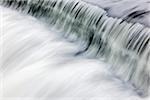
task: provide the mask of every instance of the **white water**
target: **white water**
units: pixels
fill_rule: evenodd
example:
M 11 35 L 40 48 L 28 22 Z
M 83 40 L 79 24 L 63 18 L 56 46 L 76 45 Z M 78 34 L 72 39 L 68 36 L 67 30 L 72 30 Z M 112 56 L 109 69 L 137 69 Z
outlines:
M 54 32 L 49 30 L 49 28 L 45 28 L 42 24 L 33 18 L 13 12 L 10 10 L 2 8 L 2 12 L 3 24 L 1 25 L 1 29 L 4 37 L 2 37 L 4 41 L 3 48 L 4 53 L 3 53 L 5 68 L 5 72 L 3 82 L 3 94 L 6 98 L 19 97 L 39 98 L 50 97 L 57 98 L 61 97 L 65 99 L 68 98 L 76 99 L 80 98 L 97 97 L 97 99 L 101 98 L 103 100 L 121 99 L 128 100 L 140 99 L 134 93 L 134 92 L 129 90 L 116 80 L 110 77 L 109 73 L 105 70 L 106 65 L 101 62 L 94 60 L 86 59 L 82 57 L 73 58 L 73 56 L 79 48 L 74 45 L 69 43 L 65 41 Z M 9 61 L 10 63 L 6 62 L 5 61 Z

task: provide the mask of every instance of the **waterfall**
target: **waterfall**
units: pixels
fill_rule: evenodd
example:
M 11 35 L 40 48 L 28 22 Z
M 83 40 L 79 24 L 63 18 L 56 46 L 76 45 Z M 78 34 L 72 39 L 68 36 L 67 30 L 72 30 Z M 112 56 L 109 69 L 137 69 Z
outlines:
M 139 95 L 148 95 L 148 93 L 150 82 L 150 29 L 138 23 L 130 23 L 118 18 L 113 18 L 107 15 L 107 12 L 100 8 L 96 6 L 88 4 L 82 1 L 74 0 L 33 0 L 35 1 L 29 0 L 4 0 L 0 3 L 7 7 L 15 8 L 15 9 L 31 15 L 35 17 L 40 19 L 44 19 L 48 24 L 63 33 L 64 36 L 69 38 L 74 37 L 76 41 L 83 41 L 86 47 L 83 51 L 77 53 L 77 55 L 85 52 L 91 54 L 91 56 L 97 57 L 100 59 L 105 59 L 106 62 L 110 64 L 110 70 L 118 77 L 124 82 L 132 84 Z

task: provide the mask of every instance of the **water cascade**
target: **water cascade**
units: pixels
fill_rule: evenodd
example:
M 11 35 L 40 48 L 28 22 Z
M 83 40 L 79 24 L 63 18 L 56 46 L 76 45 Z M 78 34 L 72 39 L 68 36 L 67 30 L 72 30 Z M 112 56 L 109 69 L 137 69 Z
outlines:
M 91 54 L 91 56 L 97 57 L 100 59 L 105 59 L 106 62 L 110 64 L 110 68 L 113 73 L 120 78 L 124 82 L 132 84 L 135 89 L 139 95 L 148 95 L 148 93 L 150 82 L 150 29 L 138 23 L 129 23 L 121 19 L 115 18 L 108 16 L 106 11 L 96 6 L 88 4 L 82 1 L 74 0 L 18 0 L 1 0 L 1 5 L 8 7 L 15 8 L 15 9 L 31 15 L 37 18 L 41 18 L 45 20 L 50 26 L 64 33 L 63 35 L 68 38 L 73 37 L 75 38 L 75 41 L 80 41 L 84 42 L 86 48 L 82 51 L 76 54 L 81 54 L 86 52 Z

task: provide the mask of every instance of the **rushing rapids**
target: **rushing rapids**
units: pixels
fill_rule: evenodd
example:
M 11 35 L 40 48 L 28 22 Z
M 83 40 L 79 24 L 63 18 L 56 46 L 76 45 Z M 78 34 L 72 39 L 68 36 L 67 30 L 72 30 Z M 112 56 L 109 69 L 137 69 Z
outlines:
M 135 87 L 135 89 L 139 95 L 148 95 L 148 93 L 150 82 L 150 29 L 138 23 L 129 23 L 121 19 L 112 18 L 107 15 L 107 12 L 100 8 L 86 3 L 82 1 L 72 0 L 16 0 L 4 0 L 0 2 L 4 6 L 14 8 L 25 13 L 27 13 L 35 17 L 44 19 L 51 26 L 64 33 L 64 36 L 70 38 L 70 36 L 75 36 L 76 40 L 85 42 L 86 48 L 82 51 L 77 53 L 77 55 L 86 52 L 91 54 L 96 57 L 103 58 L 111 65 L 110 68 L 113 73 L 125 82 L 130 83 Z

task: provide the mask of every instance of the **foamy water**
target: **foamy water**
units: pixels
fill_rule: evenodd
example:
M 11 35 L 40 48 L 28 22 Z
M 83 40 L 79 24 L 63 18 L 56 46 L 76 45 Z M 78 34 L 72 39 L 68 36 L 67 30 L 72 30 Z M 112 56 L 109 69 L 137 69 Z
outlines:
M 79 51 L 79 46 L 75 44 L 69 42 L 62 38 L 60 33 L 56 32 L 43 23 L 33 18 L 26 15 L 21 14 L 6 8 L 1 7 L 1 18 L 4 20 L 1 20 L 1 38 L 3 39 L 3 43 L 0 45 L 3 51 L 2 62 L 3 66 L 2 67 L 1 73 L 3 73 L 2 86 L 2 92 L 3 99 L 31 99 L 35 100 L 40 99 L 65 99 L 63 100 L 70 99 L 90 99 L 115 100 L 139 100 L 144 99 L 137 96 L 133 90 L 127 88 L 131 88 L 118 80 L 112 77 L 111 77 L 110 73 L 106 70 L 107 65 L 102 62 L 98 60 L 92 59 L 88 59 L 83 56 L 74 56 L 77 51 Z M 144 98 L 148 100 L 150 98 Z

